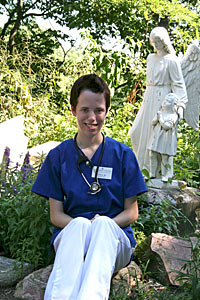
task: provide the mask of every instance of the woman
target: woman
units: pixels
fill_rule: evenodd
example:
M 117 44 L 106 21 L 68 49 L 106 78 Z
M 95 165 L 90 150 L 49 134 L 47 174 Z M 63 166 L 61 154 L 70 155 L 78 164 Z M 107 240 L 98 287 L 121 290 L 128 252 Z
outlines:
M 86 300 L 90 299 L 97 300 L 108 299 L 112 274 L 127 265 L 130 261 L 136 244 L 130 224 L 138 218 L 138 210 L 136 195 L 147 191 L 135 157 L 130 148 L 108 137 L 104 136 L 101 130 L 110 105 L 110 92 L 105 82 L 96 75 L 86 75 L 79 78 L 72 87 L 70 99 L 72 114 L 77 118 L 78 132 L 74 138 L 65 141 L 49 153 L 43 165 L 33 186 L 32 191 L 49 199 L 50 203 L 50 218 L 55 227 L 52 239 L 52 243 L 56 252 L 54 266 L 45 291 L 45 300 Z
M 144 99 L 137 115 L 130 130 L 130 134 L 134 151 L 138 160 L 140 168 L 150 171 L 150 160 L 148 146 L 149 139 L 152 134 L 152 121 L 158 110 L 160 110 L 162 101 L 168 93 L 173 92 L 179 99 L 178 104 L 178 109 L 179 119 L 182 119 L 183 115 L 183 111 L 187 102 L 187 97 L 185 85 L 179 61 L 171 44 L 169 36 L 166 29 L 163 27 L 155 27 L 150 34 L 150 44 L 153 46 L 155 53 L 149 55 L 147 59 L 146 90 L 144 95 Z M 157 173 L 157 178 L 160 176 Z

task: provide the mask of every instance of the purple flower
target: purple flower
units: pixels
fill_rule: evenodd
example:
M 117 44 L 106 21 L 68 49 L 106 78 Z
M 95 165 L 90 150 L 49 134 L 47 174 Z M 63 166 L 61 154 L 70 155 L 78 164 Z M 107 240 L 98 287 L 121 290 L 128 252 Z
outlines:
M 30 163 L 30 156 L 29 152 L 27 152 L 25 157 L 24 162 L 25 165 L 29 165 Z
M 10 149 L 7 147 L 6 146 L 4 153 L 5 156 L 9 157 L 10 155 Z
M 157 207 L 157 211 L 159 212 L 161 208 L 159 204 Z
M 12 185 L 12 188 L 15 195 L 18 193 L 17 188 L 15 185 Z
M 6 156 L 5 158 L 6 162 L 6 168 L 7 170 L 10 163 L 10 158 Z
M 4 181 L 2 181 L 2 186 L 5 187 L 6 187 L 6 182 Z

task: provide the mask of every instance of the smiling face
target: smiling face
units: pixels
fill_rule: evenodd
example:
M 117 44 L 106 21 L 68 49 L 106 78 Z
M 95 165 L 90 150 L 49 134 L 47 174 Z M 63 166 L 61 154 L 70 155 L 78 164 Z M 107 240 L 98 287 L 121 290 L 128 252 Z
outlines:
M 104 93 L 95 93 L 89 90 L 83 90 L 78 98 L 78 102 L 76 108 L 72 108 L 72 112 L 74 116 L 76 116 L 77 121 L 78 125 L 78 134 L 83 138 L 93 137 L 96 136 L 101 135 L 101 129 L 104 123 L 105 118 L 107 113 L 106 112 L 106 103 L 104 95 Z

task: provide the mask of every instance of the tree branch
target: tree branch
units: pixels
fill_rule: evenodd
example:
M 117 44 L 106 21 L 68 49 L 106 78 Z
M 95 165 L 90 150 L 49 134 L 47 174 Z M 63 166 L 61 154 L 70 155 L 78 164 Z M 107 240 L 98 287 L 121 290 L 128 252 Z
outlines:
M 13 17 L 16 12 L 16 9 L 14 9 L 10 15 L 9 13 L 9 18 L 7 22 L 5 23 L 1 33 L 1 38 L 4 39 L 5 35 L 9 25 L 10 25 L 16 21 L 12 20 Z

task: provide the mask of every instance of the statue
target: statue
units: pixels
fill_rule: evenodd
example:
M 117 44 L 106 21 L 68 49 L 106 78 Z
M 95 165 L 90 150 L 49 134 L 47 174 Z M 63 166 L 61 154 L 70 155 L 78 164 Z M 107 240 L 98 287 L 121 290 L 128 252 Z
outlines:
M 155 27 L 150 34 L 150 43 L 153 47 L 155 53 L 150 54 L 147 58 L 146 85 L 146 90 L 144 94 L 144 99 L 137 115 L 130 130 L 131 141 L 141 169 L 145 169 L 148 170 L 149 174 L 154 177 L 154 171 L 151 175 L 152 167 L 152 159 L 158 159 L 158 155 L 156 158 L 152 158 L 152 152 L 149 148 L 150 140 L 154 132 L 154 126 L 151 125 L 154 118 L 160 110 L 162 102 L 167 94 L 172 93 L 177 96 L 177 108 L 178 118 L 179 122 L 183 118 L 183 114 L 190 126 L 197 130 L 199 121 L 200 87 L 198 83 L 200 78 L 200 57 L 200 48 L 188 48 L 188 50 L 182 61 L 176 56 L 167 31 L 164 27 Z M 170 157 L 171 174 L 169 178 L 173 176 L 173 156 Z M 163 175 L 156 173 L 156 178 L 161 178 Z M 159 161 L 155 161 L 154 164 L 159 164 Z M 176 141 L 173 148 L 176 149 Z M 189 95 L 187 98 L 187 89 Z M 194 84 L 193 84 L 195 80 L 196 87 Z
M 176 154 L 177 146 L 177 127 L 179 119 L 177 109 L 177 105 L 178 99 L 176 95 L 172 93 L 168 93 L 161 105 L 161 110 L 158 111 L 154 118 L 152 122 L 153 129 L 152 134 L 150 138 L 148 147 L 150 158 L 150 177 L 155 179 L 158 175 L 161 170 L 162 182 L 168 182 L 168 179 L 173 177 L 173 158 Z
M 188 98 L 188 102 L 184 113 L 184 118 L 190 127 L 191 126 L 194 130 L 198 131 L 199 129 L 199 122 L 200 100 L 200 49 L 195 43 L 190 45 L 189 45 L 187 50 L 186 53 L 181 61 L 181 66 L 185 83 L 187 91 Z

